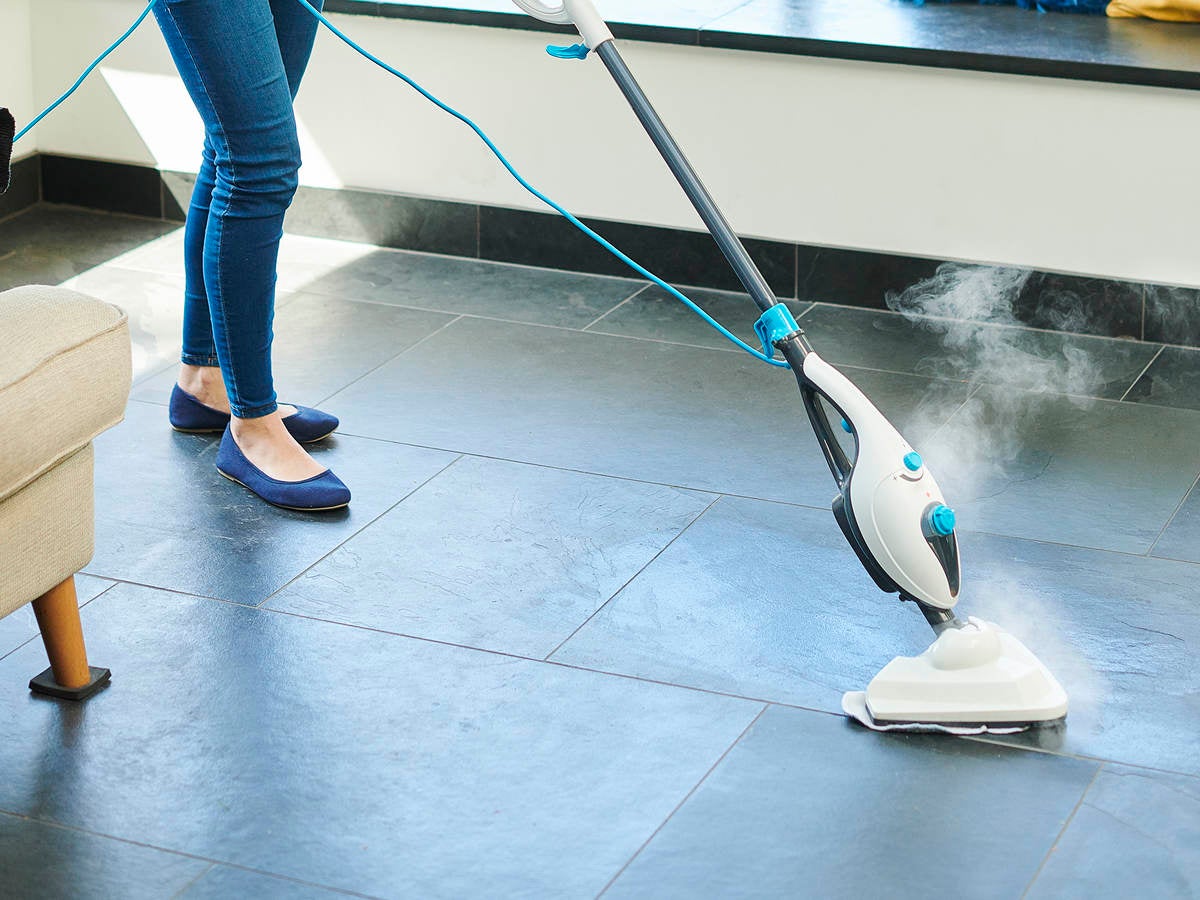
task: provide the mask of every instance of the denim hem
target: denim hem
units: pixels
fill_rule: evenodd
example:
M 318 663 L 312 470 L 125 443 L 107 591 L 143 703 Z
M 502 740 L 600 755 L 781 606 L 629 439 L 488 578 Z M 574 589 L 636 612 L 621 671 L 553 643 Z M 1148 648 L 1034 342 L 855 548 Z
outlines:
M 217 355 L 204 356 L 200 355 L 182 354 L 180 360 L 183 364 L 201 367 L 219 367 L 219 361 Z
M 265 417 L 277 411 L 278 405 L 275 401 L 268 404 L 255 407 L 243 407 L 231 405 L 231 409 L 232 415 L 240 419 L 249 419 Z

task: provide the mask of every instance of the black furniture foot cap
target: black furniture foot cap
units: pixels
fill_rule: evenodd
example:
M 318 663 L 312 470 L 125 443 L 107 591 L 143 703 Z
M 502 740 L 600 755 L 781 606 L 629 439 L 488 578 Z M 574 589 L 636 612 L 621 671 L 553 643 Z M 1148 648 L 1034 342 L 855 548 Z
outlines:
M 48 668 L 30 681 L 29 687 L 33 692 L 70 700 L 82 700 L 86 699 L 98 691 L 110 681 L 111 673 L 109 669 L 97 667 L 89 667 L 91 678 L 87 684 L 77 688 L 65 688 L 56 682 L 53 675 L 52 668 Z

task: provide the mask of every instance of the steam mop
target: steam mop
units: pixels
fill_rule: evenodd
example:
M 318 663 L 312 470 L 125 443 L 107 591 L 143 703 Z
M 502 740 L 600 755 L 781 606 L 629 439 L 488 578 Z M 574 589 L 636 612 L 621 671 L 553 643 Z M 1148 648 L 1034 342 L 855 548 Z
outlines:
M 554 57 L 583 59 L 592 51 L 599 56 L 762 314 L 754 326 L 768 358 L 778 350 L 795 374 L 806 412 L 837 487 L 831 510 L 847 541 L 879 589 L 915 604 L 938 635 L 932 645 L 917 657 L 897 657 L 875 676 L 864 693 L 848 693 L 842 704 L 847 713 L 874 727 L 939 727 L 994 731 L 1016 730 L 1065 718 L 1068 696 L 1050 672 L 1018 639 L 994 625 L 972 617 L 962 622 L 953 613 L 960 592 L 960 565 L 955 516 L 921 457 L 853 383 L 816 353 L 786 306 L 780 303 L 622 59 L 609 28 L 590 0 L 566 0 L 554 6 L 535 0 L 513 0 L 523 11 L 545 22 L 576 27 L 584 42 L 568 48 L 548 48 Z M 825 403 L 834 411 L 854 444 L 849 454 L 835 435 Z
M 743 343 L 675 289 L 634 262 L 521 177 L 477 124 L 436 98 L 409 77 L 363 49 L 305 0 L 297 0 L 338 38 L 474 130 L 519 183 L 623 261 L 673 294 L 733 342 L 765 362 L 793 370 L 809 420 L 837 487 L 831 510 L 845 537 L 877 587 L 917 606 L 937 635 L 932 645 L 917 657 L 896 657 L 871 681 L 865 692 L 848 692 L 842 700 L 845 712 L 872 728 L 1008 732 L 1063 719 L 1067 711 L 1067 695 L 1048 670 L 1019 640 L 994 625 L 972 617 L 962 622 L 953 613 L 960 592 L 960 565 L 955 516 L 921 457 L 853 383 L 815 352 L 786 306 L 780 303 L 620 56 L 610 29 L 589 0 L 565 0 L 555 7 L 536 0 L 513 0 L 522 10 L 545 22 L 576 27 L 584 42 L 578 45 L 546 48 L 554 57 L 583 60 L 593 51 L 601 58 L 761 313 L 755 325 L 762 352 Z M 136 29 L 159 0 L 151 0 L 136 22 L 86 70 L 73 87 L 15 135 L 17 140 L 69 97 L 87 75 Z M 848 454 L 831 426 L 827 405 L 854 447 Z M 9 120 L 0 123 L 0 150 L 11 149 Z

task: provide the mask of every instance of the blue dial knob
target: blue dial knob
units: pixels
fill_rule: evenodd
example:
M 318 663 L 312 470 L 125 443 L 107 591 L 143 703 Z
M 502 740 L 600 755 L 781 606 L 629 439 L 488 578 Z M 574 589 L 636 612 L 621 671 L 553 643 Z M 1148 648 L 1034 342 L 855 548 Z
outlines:
M 953 533 L 956 525 L 956 516 L 952 509 L 944 505 L 938 505 L 929 512 L 929 525 L 936 534 L 942 536 L 947 536 Z
M 903 461 L 905 466 L 909 471 L 916 472 L 922 467 L 923 463 L 922 457 L 916 451 L 906 454 Z
M 852 433 L 852 427 L 846 418 L 842 418 L 841 422 L 841 426 L 843 430 L 847 433 Z

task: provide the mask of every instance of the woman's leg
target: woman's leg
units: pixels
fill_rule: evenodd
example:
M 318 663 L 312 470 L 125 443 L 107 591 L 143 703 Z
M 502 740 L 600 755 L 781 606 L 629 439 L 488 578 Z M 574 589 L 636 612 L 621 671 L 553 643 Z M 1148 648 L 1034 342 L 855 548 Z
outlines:
M 156 16 L 183 79 L 204 121 L 214 160 L 213 188 L 203 243 L 203 286 L 208 299 L 214 345 L 234 418 L 232 429 L 238 444 L 255 465 L 280 480 L 299 480 L 323 471 L 288 435 L 278 414 L 270 364 L 276 264 L 283 217 L 296 189 L 300 161 L 290 86 L 278 42 L 270 0 L 166 0 L 155 7 Z
M 184 246 L 186 280 L 182 364 L 178 382 L 181 388 L 210 407 L 229 413 L 230 407 L 215 348 L 207 294 L 204 287 L 203 266 L 205 237 L 216 176 L 215 151 L 211 141 L 206 134 L 201 165 L 188 210 Z M 276 36 L 291 96 L 295 98 L 311 54 L 318 26 L 317 20 L 295 0 L 270 0 Z M 280 412 L 284 417 L 296 411 L 294 407 L 282 406 Z M 323 9 L 323 0 L 313 0 L 313 6 Z

